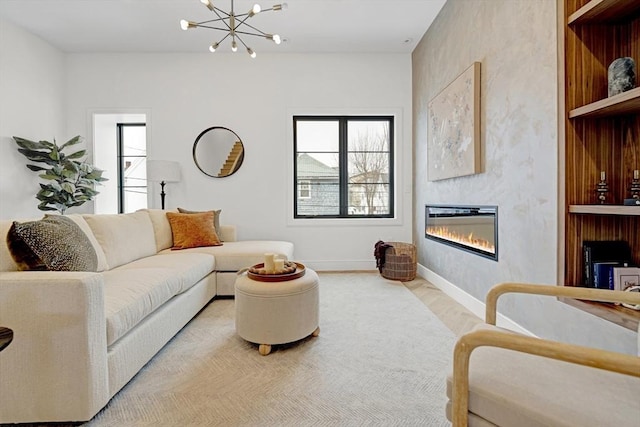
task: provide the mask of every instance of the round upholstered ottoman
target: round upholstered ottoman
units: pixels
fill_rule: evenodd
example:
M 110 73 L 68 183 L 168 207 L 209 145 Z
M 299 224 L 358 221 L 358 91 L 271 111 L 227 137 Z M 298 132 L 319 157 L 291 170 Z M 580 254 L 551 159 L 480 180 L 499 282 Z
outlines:
M 267 355 L 271 352 L 272 345 L 294 342 L 310 335 L 317 336 L 319 332 L 319 281 L 316 272 L 307 268 L 303 276 L 293 280 L 274 282 L 264 282 L 251 279 L 245 274 L 239 275 L 235 283 L 235 321 L 237 334 L 247 341 L 258 344 L 260 354 Z

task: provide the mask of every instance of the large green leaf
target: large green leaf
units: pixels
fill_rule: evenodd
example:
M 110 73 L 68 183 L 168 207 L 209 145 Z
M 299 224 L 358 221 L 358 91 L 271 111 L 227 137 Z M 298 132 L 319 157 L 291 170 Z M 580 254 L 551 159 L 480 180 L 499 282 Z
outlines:
M 51 174 L 50 172 L 46 172 L 48 173 L 39 174 L 39 177 L 46 180 L 56 180 L 60 178 L 60 176 L 55 174 Z
M 61 186 L 63 190 L 64 191 L 70 194 L 73 194 L 75 191 L 75 186 L 72 184 L 68 182 L 64 182 Z
M 44 170 L 48 170 L 49 169 L 40 166 L 28 164 L 27 163 L 26 167 L 31 170 L 36 172 Z
M 48 153 L 40 152 L 21 148 L 17 150 L 30 160 L 37 162 L 44 162 L 50 164 L 55 164 L 56 162 L 51 160 Z
M 81 142 L 82 142 L 82 138 L 78 135 L 77 135 L 59 147 L 59 150 L 62 151 L 65 147 L 77 144 Z
M 17 144 L 18 145 L 23 148 L 29 150 L 44 150 L 48 148 L 41 142 L 37 142 L 22 138 L 14 136 L 13 138 Z
M 66 155 L 66 158 L 69 159 L 77 159 L 82 157 L 86 154 L 86 150 L 83 149 L 68 155 Z

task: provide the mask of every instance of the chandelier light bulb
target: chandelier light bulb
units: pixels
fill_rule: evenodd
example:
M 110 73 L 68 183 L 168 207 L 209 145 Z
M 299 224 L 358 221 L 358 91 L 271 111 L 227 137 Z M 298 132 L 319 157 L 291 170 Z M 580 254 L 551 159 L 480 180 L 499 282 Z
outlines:
M 237 44 L 235 40 L 233 40 L 232 43 L 231 48 L 232 52 L 237 52 Z
M 213 11 L 214 9 L 213 5 L 210 0 L 200 0 L 202 4 L 204 4 L 209 10 Z
M 186 31 L 187 30 L 188 30 L 190 26 L 190 22 L 184 19 L 183 18 L 180 22 L 181 29 Z
M 283 3 L 281 4 L 273 5 L 272 10 L 276 11 L 285 10 L 288 8 L 288 4 L 287 3 Z
M 281 44 L 281 38 L 278 34 L 274 34 L 271 38 L 274 42 L 274 43 L 278 45 Z
M 257 55 L 256 54 L 251 48 L 247 47 L 247 52 L 251 57 L 252 58 L 256 58 Z
M 260 13 L 261 9 L 261 6 L 258 4 L 254 4 L 253 8 L 252 9 L 253 14 L 257 14 Z
M 219 42 L 218 44 L 217 42 L 210 45 L 209 50 L 210 52 L 214 53 L 219 46 Z

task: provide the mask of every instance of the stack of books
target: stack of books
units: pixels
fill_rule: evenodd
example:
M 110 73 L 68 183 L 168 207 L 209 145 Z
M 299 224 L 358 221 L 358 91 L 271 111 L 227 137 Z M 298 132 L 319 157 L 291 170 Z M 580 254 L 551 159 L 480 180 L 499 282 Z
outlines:
M 633 265 L 632 260 L 630 247 L 626 241 L 583 241 L 584 269 L 584 286 L 594 288 L 617 290 L 624 290 L 630 286 L 636 286 L 640 285 L 640 268 Z

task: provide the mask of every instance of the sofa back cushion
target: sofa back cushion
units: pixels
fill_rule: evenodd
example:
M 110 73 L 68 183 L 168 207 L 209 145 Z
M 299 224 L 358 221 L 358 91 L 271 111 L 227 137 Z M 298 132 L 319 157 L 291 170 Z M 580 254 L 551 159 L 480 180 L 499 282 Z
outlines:
M 179 212 L 176 210 L 146 209 L 141 209 L 140 212 L 147 212 L 151 220 L 153 226 L 156 245 L 156 253 L 173 246 L 172 232 L 171 227 L 166 215 L 167 212 Z
M 104 252 L 109 269 L 111 269 L 130 262 L 156 253 L 156 244 L 152 222 L 147 212 L 139 211 L 134 213 L 122 214 L 94 214 L 83 215 Z
M 81 214 L 69 214 L 65 216 L 74 221 L 87 236 L 96 253 L 97 259 L 97 272 L 101 272 L 109 269 L 109 267 L 106 260 L 106 256 L 103 250 L 92 231 L 90 227 L 84 218 Z

